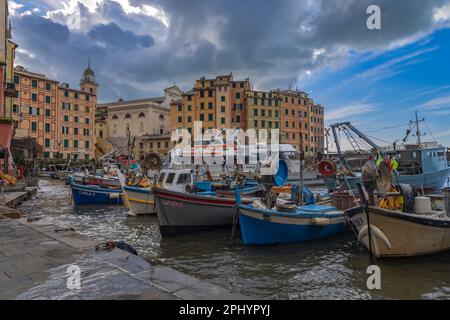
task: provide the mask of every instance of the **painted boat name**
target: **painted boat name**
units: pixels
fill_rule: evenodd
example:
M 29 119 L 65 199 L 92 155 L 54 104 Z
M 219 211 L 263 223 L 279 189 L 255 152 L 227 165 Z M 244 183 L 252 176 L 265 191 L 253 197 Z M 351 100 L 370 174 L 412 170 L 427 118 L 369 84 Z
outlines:
M 163 205 L 174 207 L 181 207 L 184 205 L 180 202 L 171 200 L 163 200 L 161 201 Z

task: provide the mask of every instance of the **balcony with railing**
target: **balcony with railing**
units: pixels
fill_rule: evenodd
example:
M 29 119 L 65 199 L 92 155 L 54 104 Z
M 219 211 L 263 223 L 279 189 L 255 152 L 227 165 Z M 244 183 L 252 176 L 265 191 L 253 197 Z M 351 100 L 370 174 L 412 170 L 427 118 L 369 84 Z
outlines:
M 16 97 L 17 93 L 16 85 L 13 83 L 6 83 L 5 92 L 5 96 L 8 97 L 12 97 L 12 98 Z

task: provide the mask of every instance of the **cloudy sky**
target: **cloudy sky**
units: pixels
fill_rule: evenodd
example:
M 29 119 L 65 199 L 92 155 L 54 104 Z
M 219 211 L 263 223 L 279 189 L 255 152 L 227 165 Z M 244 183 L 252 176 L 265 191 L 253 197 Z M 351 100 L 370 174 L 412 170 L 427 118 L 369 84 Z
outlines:
M 189 90 L 196 78 L 232 72 L 236 78 L 250 77 L 254 88 L 260 90 L 295 87 L 310 93 L 315 100 L 326 108 L 327 123 L 349 120 L 372 136 L 381 138 L 375 142 L 392 141 L 401 138 L 416 109 L 427 120 L 423 125 L 427 132 L 426 140 L 436 139 L 450 147 L 450 0 L 369 0 L 163 0 L 10 0 L 10 11 L 13 27 L 13 38 L 18 43 L 17 62 L 30 69 L 76 86 L 89 58 L 100 84 L 100 101 L 105 102 L 122 98 L 126 99 L 159 96 L 164 88 L 175 83 L 183 90 Z M 366 25 L 367 15 L 366 10 L 372 3 L 381 7 L 381 30 L 369 30 Z

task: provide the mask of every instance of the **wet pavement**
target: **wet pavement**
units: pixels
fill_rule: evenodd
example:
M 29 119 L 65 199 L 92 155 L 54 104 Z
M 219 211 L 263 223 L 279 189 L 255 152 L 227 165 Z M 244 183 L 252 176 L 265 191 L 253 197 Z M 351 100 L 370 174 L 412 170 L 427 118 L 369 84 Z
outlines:
M 111 250 L 99 251 L 94 249 L 97 242 L 70 230 L 63 230 L 52 225 L 35 222 L 30 223 L 25 219 L 10 219 L 0 215 L 0 299 L 39 300 L 69 299 L 73 300 L 98 299 L 150 299 L 154 300 L 213 299 L 249 299 L 244 296 L 229 291 L 211 283 L 182 273 L 168 267 L 151 265 L 148 261 L 121 249 L 115 248 Z

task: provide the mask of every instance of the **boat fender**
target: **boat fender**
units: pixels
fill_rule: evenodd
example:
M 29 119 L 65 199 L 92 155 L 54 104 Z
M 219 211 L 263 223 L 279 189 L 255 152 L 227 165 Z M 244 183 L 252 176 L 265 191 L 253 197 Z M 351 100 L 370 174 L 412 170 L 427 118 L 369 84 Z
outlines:
M 267 221 L 271 221 L 271 214 L 267 212 L 263 212 L 262 214 L 263 220 Z
M 131 206 L 126 193 L 121 193 L 120 196 L 121 194 L 122 201 L 126 209 L 131 210 Z
M 326 218 L 312 218 L 312 223 L 318 226 L 323 226 L 330 225 L 330 219 Z
M 387 248 L 391 249 L 392 247 L 386 235 L 377 227 L 373 225 L 371 225 L 371 235 L 380 240 L 384 243 Z M 358 235 L 358 240 L 361 241 L 366 237 L 368 237 L 369 230 L 367 225 L 365 225 L 360 231 Z M 374 243 L 377 241 L 373 241 Z
M 380 257 L 381 254 L 380 253 L 379 246 L 378 248 L 378 243 L 375 238 L 372 238 L 372 251 L 373 253 L 377 258 Z
M 404 200 L 403 212 L 409 213 L 413 213 L 414 211 L 415 202 L 416 192 L 412 185 L 404 184 L 398 184 L 397 186 L 401 193 L 402 193 Z
M 109 193 L 109 198 L 112 199 L 119 199 L 120 195 L 119 193 Z

